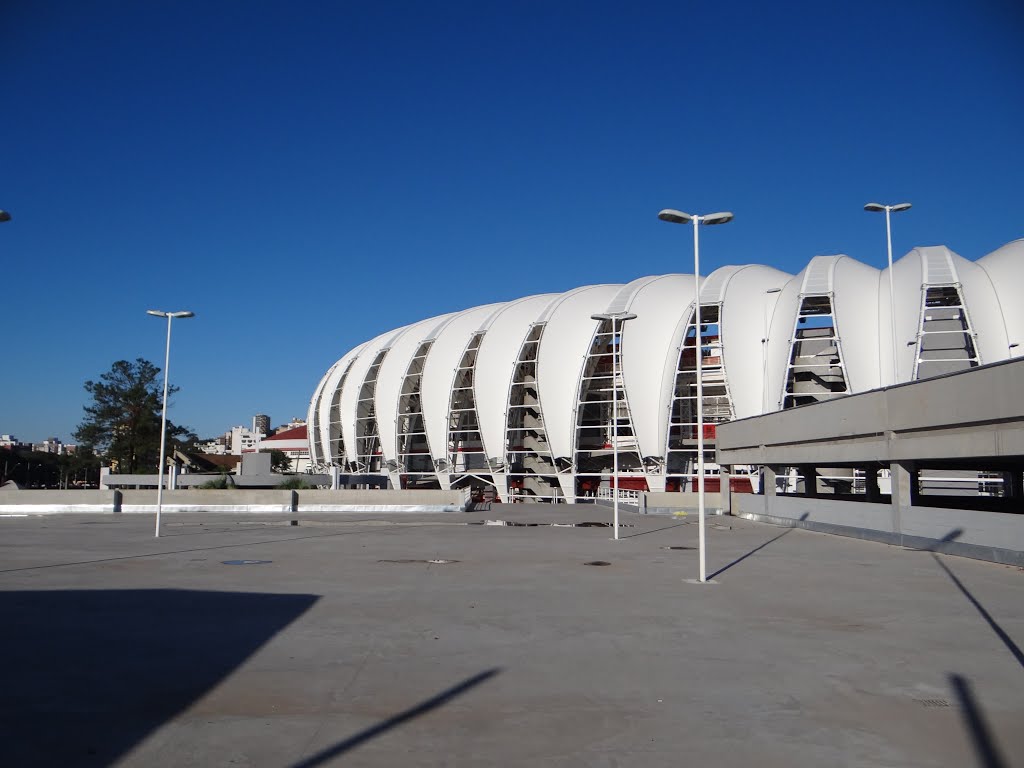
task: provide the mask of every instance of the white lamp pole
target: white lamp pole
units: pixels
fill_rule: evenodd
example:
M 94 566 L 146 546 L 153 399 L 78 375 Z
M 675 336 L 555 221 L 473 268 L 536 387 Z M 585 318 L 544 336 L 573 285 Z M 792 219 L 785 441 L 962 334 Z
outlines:
M 685 224 L 692 223 L 694 236 L 694 289 L 697 423 L 697 452 L 698 463 L 697 472 L 699 539 L 699 582 L 706 583 L 705 530 L 705 499 L 703 411 L 702 362 L 702 336 L 701 321 L 699 257 L 699 224 L 712 225 L 727 223 L 735 217 L 730 211 L 703 215 L 693 215 L 672 209 L 665 209 L 658 213 L 659 219 L 672 223 Z
M 612 412 L 613 434 L 612 440 L 613 456 L 613 481 L 614 485 L 613 508 L 613 517 L 614 539 L 619 540 L 619 473 L 618 450 L 619 423 L 617 403 L 619 346 L 617 331 L 617 322 L 635 319 L 637 315 L 630 313 L 613 313 L 611 314 L 596 314 L 591 316 L 592 319 L 601 321 L 610 320 L 612 324 Z
M 764 336 L 762 340 L 762 414 L 768 413 L 767 392 L 767 345 L 769 340 L 770 330 L 768 304 L 766 301 L 764 316 Z M 773 288 L 765 291 L 766 296 L 770 296 L 775 295 L 781 292 L 783 288 Z
M 188 311 L 168 312 L 156 310 L 147 310 L 147 314 L 158 317 L 165 317 L 167 321 L 167 332 L 166 341 L 162 407 L 160 454 L 158 470 L 158 487 L 155 532 L 155 537 L 160 537 L 160 529 L 162 505 L 162 493 L 164 482 L 164 471 L 166 440 L 167 404 L 169 376 L 169 357 L 171 334 L 171 321 L 175 318 L 189 318 L 194 316 L 194 312 Z
M 885 212 L 886 222 L 888 267 L 890 303 L 893 365 L 892 384 L 899 383 L 898 368 L 896 315 L 893 268 L 890 212 L 898 212 L 910 209 L 912 207 L 910 203 L 901 203 L 893 205 L 885 205 L 877 203 L 869 203 L 864 206 L 865 211 L 876 212 Z

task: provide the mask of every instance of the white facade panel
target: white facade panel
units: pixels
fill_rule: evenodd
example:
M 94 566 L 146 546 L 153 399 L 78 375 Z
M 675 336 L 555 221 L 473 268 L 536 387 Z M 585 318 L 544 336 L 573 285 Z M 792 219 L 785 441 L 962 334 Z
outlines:
M 539 351 L 538 366 L 538 380 L 539 398 L 547 430 L 548 443 L 555 458 L 570 458 L 574 455 L 575 418 L 581 372 L 598 324 L 590 315 L 604 312 L 620 286 L 600 285 L 581 288 L 568 292 L 547 309 L 547 322 Z
M 1024 356 L 1024 303 L 1021 296 L 1021 266 L 1024 262 L 1024 238 L 1012 242 L 983 257 L 976 263 L 985 270 L 994 288 L 1004 325 L 1007 344 L 1007 356 L 1012 357 Z
M 340 394 L 338 390 L 345 373 L 367 344 L 363 344 L 344 355 L 331 369 L 326 379 L 315 420 L 309 418 L 306 423 L 311 425 L 309 436 L 311 459 L 314 463 L 326 461 L 335 453 L 335 448 L 330 445 L 331 437 L 331 414 L 332 406 Z M 340 415 L 345 416 L 343 409 Z M 346 441 L 346 446 L 351 445 Z
M 866 391 L 883 385 L 880 375 L 879 362 L 879 336 L 886 329 L 878 325 L 878 302 L 884 295 L 884 301 L 888 301 L 887 283 L 882 283 L 883 273 L 873 267 L 863 264 L 845 255 L 833 256 L 832 279 L 833 310 L 840 341 L 846 377 L 851 393 Z
M 375 395 L 375 408 L 384 462 L 397 460 L 397 435 L 398 403 L 403 383 L 411 361 L 422 343 L 427 339 L 440 323 L 451 320 L 456 315 L 448 315 L 428 319 L 407 327 L 401 335 L 392 341 L 390 350 L 379 371 Z
M 723 361 L 736 419 L 761 414 L 766 395 L 764 376 L 766 348 L 761 340 L 767 336 L 768 308 L 774 294 L 768 294 L 767 290 L 784 285 L 792 276 L 778 270 L 758 265 L 729 268 L 728 278 L 723 281 L 720 321 Z
M 477 358 L 475 386 L 475 396 L 479 414 L 482 440 L 489 457 L 504 457 L 505 433 L 509 390 L 518 354 L 531 326 L 554 300 L 558 298 L 558 294 L 545 294 L 525 298 L 508 303 L 501 309 L 492 315 L 481 328 L 485 332 Z
M 1009 358 L 1008 339 L 1006 333 L 1006 325 L 996 290 L 984 268 L 951 252 L 952 258 L 957 270 L 964 300 L 978 349 L 980 365 Z
M 342 415 L 342 437 L 350 455 L 354 453 L 356 445 L 356 411 L 359 395 L 368 371 L 377 355 L 383 350 L 388 349 L 393 339 L 402 333 L 405 327 L 379 335 L 367 343 L 351 365 L 340 395 L 340 407 Z
M 622 369 L 623 386 L 630 410 L 633 428 L 642 456 L 664 456 L 667 437 L 667 419 L 680 343 L 686 318 L 691 309 L 694 290 L 693 275 L 675 274 L 644 278 L 631 282 L 619 294 L 629 300 L 622 302 L 623 311 L 636 314 L 636 318 L 622 324 Z
M 497 309 L 497 305 L 487 305 L 462 312 L 454 316 L 436 336 L 425 365 L 421 382 L 424 419 L 432 460 L 447 459 L 447 431 L 451 394 L 456 370 L 470 340 L 484 320 Z

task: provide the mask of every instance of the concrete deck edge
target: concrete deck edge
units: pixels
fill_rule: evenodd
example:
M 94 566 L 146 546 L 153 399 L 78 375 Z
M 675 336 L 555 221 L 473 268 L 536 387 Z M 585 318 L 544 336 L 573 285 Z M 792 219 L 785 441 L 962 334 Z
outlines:
M 742 513 L 737 516 L 751 521 L 861 539 L 890 545 L 954 555 L 1011 566 L 1024 567 L 1024 552 L 999 548 L 907 535 L 884 531 L 788 518 L 754 513 Z
M 464 512 L 463 507 L 454 504 L 436 505 L 355 505 L 321 504 L 301 505 L 294 511 L 289 504 L 203 505 L 162 504 L 161 513 L 207 513 L 212 514 L 229 513 L 277 514 L 342 513 L 435 513 Z M 58 514 L 115 514 L 114 505 L 54 505 L 13 504 L 0 506 L 0 515 L 23 514 L 39 515 Z M 132 505 L 122 505 L 120 512 L 127 514 L 156 514 L 156 504 Z

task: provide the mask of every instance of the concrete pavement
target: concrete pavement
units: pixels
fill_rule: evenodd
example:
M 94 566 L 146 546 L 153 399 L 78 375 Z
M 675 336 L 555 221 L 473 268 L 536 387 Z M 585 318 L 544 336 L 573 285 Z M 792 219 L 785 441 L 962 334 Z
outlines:
M 613 542 L 608 527 L 478 526 L 486 518 L 532 523 L 609 520 L 605 507 L 495 506 L 487 512 L 426 515 L 323 515 L 291 525 L 286 518 L 166 515 L 163 538 L 153 539 L 150 516 L 55 516 L 0 519 L 0 646 L 5 670 L 0 703 L 0 765 L 247 766 L 683 766 L 1024 766 L 1024 622 L 1021 569 L 722 517 L 708 520 L 708 567 L 717 584 L 697 585 L 696 521 L 622 513 L 622 540 Z

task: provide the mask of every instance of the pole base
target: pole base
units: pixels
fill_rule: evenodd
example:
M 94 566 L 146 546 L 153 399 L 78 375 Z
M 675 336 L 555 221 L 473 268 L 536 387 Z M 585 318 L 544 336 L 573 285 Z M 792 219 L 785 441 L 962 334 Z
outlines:
M 684 583 L 700 585 L 715 585 L 719 584 L 719 581 L 709 580 L 702 582 L 698 579 L 684 579 L 683 581 Z

